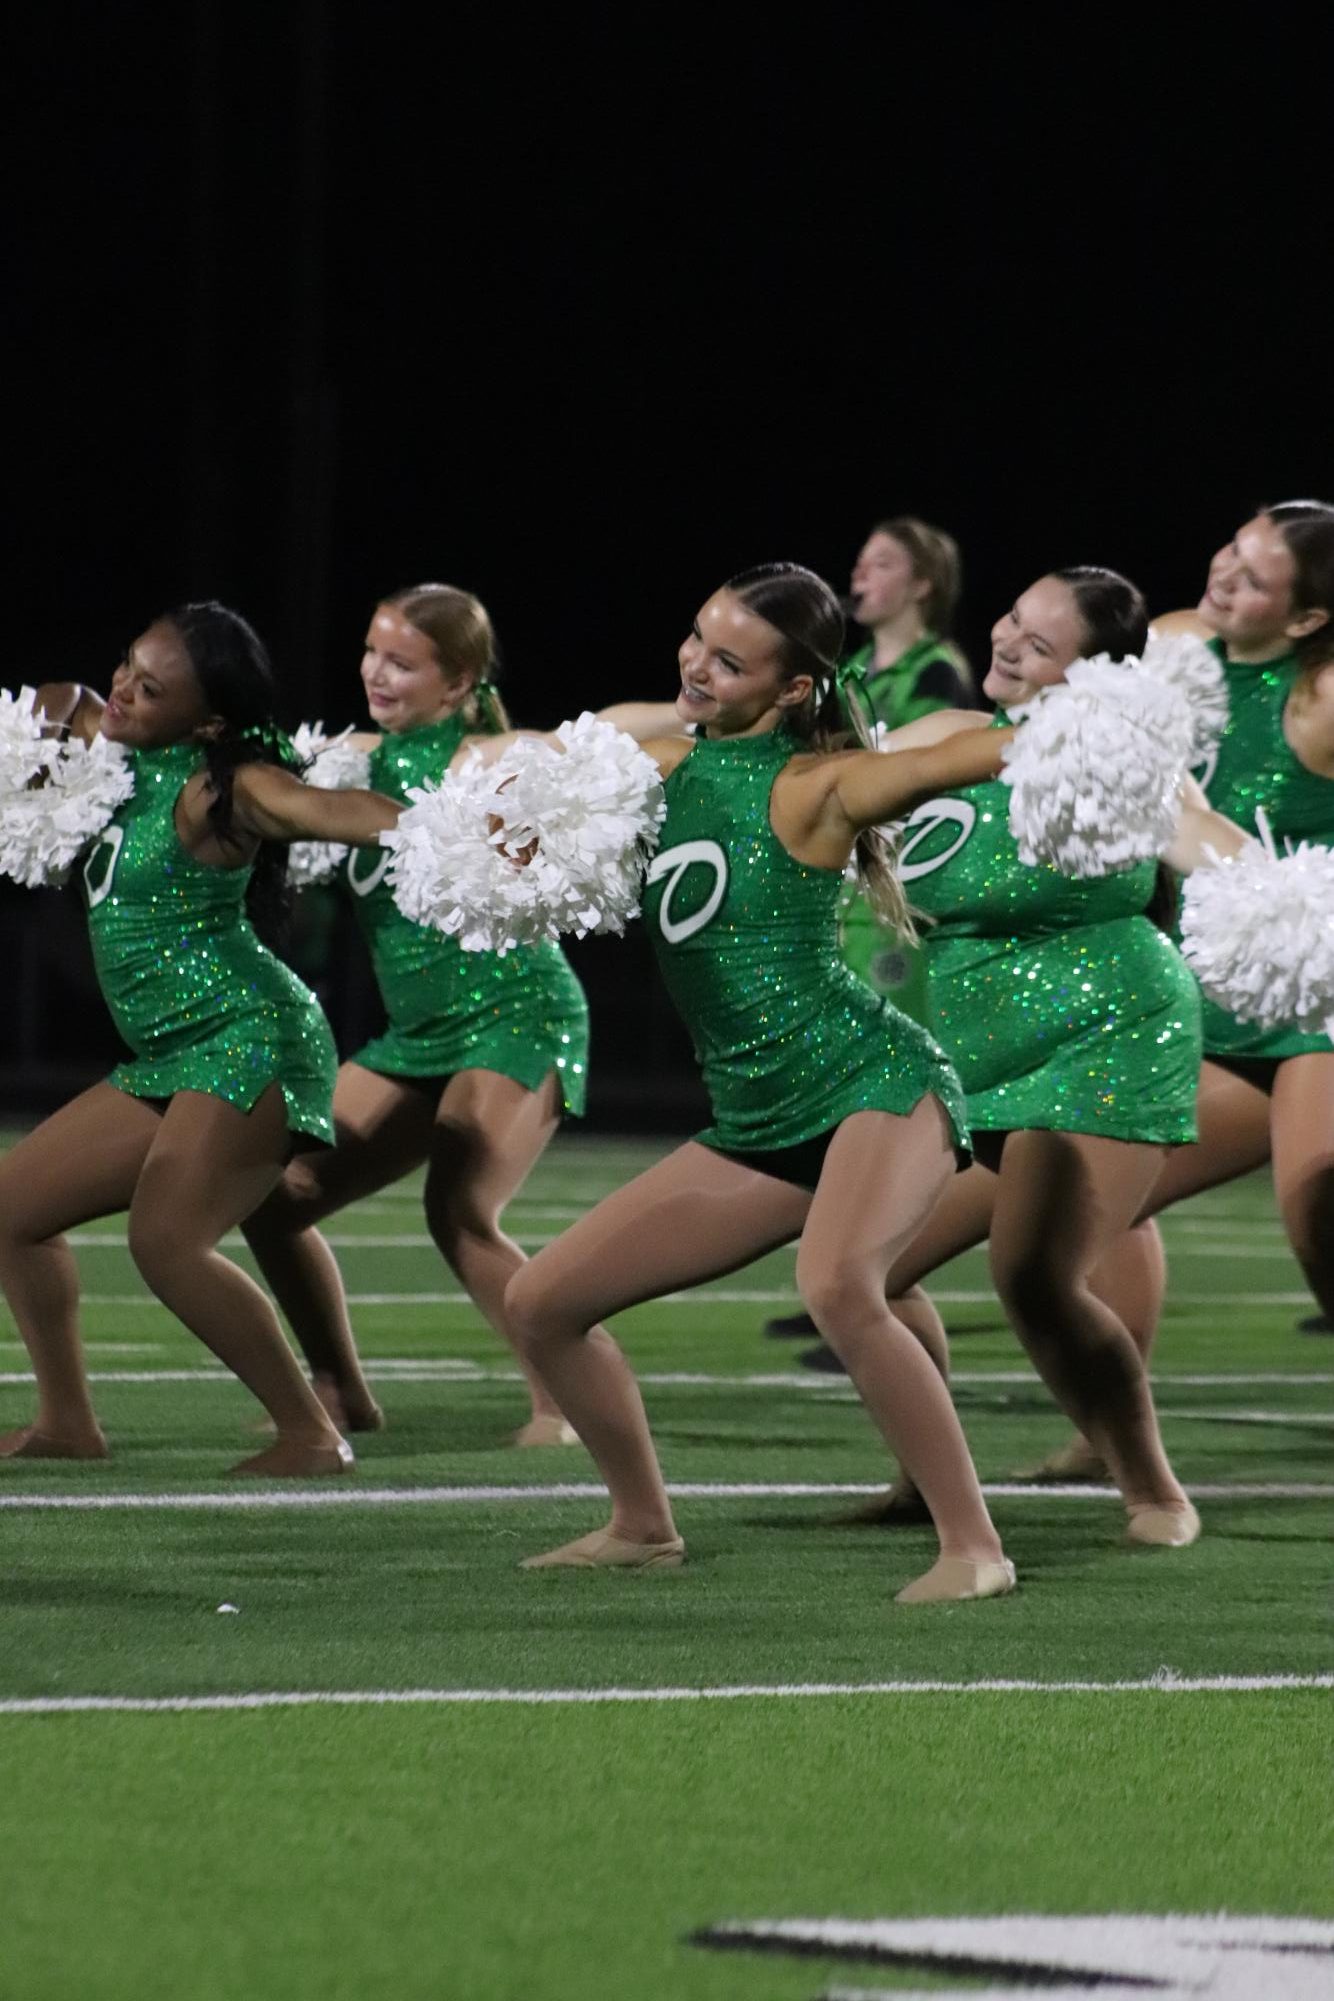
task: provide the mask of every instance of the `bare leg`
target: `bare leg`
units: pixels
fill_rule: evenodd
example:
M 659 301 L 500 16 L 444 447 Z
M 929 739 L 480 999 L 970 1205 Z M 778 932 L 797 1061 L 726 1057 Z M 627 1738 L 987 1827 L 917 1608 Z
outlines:
M 1280 1065 L 1272 1088 L 1272 1122 L 1275 1193 L 1289 1239 L 1318 1303 L 1327 1316 L 1334 1317 L 1334 1055 L 1317 1053 L 1290 1058 Z
M 633 1547 L 674 1543 L 676 1531 L 637 1383 L 615 1340 L 599 1323 L 603 1317 L 664 1293 L 728 1273 L 797 1235 L 811 1204 L 810 1194 L 690 1142 L 614 1193 L 514 1273 L 506 1289 L 504 1307 L 508 1327 L 595 1459 L 611 1495 L 610 1534 Z
M 425 1197 L 427 1221 L 439 1249 L 489 1324 L 513 1347 L 530 1390 L 530 1421 L 515 1436 L 515 1444 L 558 1444 L 576 1442 L 557 1403 L 511 1334 L 504 1307 L 506 1285 L 525 1262 L 524 1252 L 501 1229 L 501 1217 L 557 1129 L 562 1109 L 559 1082 L 554 1071 L 536 1092 L 497 1072 L 474 1068 L 451 1078 L 442 1096 L 433 1131 Z
M 333 1096 L 337 1147 L 300 1154 L 290 1163 L 278 1187 L 243 1225 L 246 1239 L 308 1362 L 315 1392 L 337 1426 L 358 1431 L 378 1429 L 384 1420 L 361 1368 L 339 1266 L 316 1224 L 333 1213 L 397 1181 L 428 1158 L 435 1110 L 429 1098 L 413 1085 L 349 1064 L 341 1066 Z
M 34 1367 L 39 1402 L 34 1423 L 0 1438 L 0 1457 L 105 1457 L 106 1447 L 90 1399 L 79 1330 L 77 1262 L 63 1234 L 66 1229 L 128 1209 L 140 1172 L 162 1122 L 159 1111 L 102 1082 L 73 1100 L 27 1136 L 0 1161 L 0 1280 Z
M 1027 1131 L 1007 1137 L 991 1238 L 993 1278 L 1014 1326 L 1050 1391 L 1111 1468 L 1133 1517 L 1142 1510 L 1153 1530 L 1164 1511 L 1183 1513 L 1189 1507 L 1163 1452 L 1146 1373 L 1138 1350 L 1122 1320 L 1089 1290 L 1088 1274 L 1140 1210 L 1161 1167 L 1159 1148 L 1083 1135 Z
M 944 1383 L 949 1381 L 949 1347 L 946 1331 L 936 1306 L 918 1282 L 956 1256 L 988 1238 L 995 1199 L 996 1175 L 989 1166 L 976 1159 L 972 1166 L 952 1177 L 909 1246 L 895 1261 L 886 1281 L 891 1313 L 906 1325 L 928 1354 Z M 930 1518 L 930 1510 L 911 1477 L 902 1468 L 892 1487 L 847 1511 L 842 1520 L 879 1526 L 915 1526 Z
M 1089 1276 L 1089 1289 L 1127 1326 L 1146 1364 L 1156 1336 L 1166 1281 L 1165 1257 L 1152 1217 L 1182 1199 L 1250 1172 L 1270 1158 L 1270 1104 L 1264 1088 L 1206 1061 L 1202 1069 L 1197 1096 L 1198 1142 L 1171 1150 L 1141 1212 L 1141 1221 L 1109 1247 Z M 1099 1480 L 1107 1475 L 1106 1461 L 1078 1434 L 1026 1473 L 1028 1477 L 1056 1480 Z
M 871 1416 L 929 1506 L 940 1538 L 942 1563 L 932 1575 L 944 1580 L 955 1565 L 977 1572 L 1002 1571 L 1003 1556 L 949 1392 L 928 1354 L 886 1303 L 886 1277 L 914 1238 L 953 1174 L 952 1136 L 940 1103 L 926 1097 L 907 1118 L 866 1110 L 843 1121 L 830 1145 L 798 1251 L 797 1286 L 813 1318 L 844 1364 Z M 948 1594 L 913 1589 L 912 1597 Z M 961 1589 L 947 1595 L 983 1595 Z
M 352 1457 L 298 1367 L 265 1294 L 251 1278 L 216 1250 L 220 1237 L 250 1214 L 278 1183 L 289 1144 L 286 1109 L 280 1088 L 274 1083 L 247 1114 L 208 1094 L 184 1091 L 172 1097 L 143 1165 L 130 1207 L 128 1248 L 150 1288 L 246 1385 L 269 1412 L 278 1433 L 277 1444 L 235 1471 L 272 1476 L 299 1476 L 345 1470 Z

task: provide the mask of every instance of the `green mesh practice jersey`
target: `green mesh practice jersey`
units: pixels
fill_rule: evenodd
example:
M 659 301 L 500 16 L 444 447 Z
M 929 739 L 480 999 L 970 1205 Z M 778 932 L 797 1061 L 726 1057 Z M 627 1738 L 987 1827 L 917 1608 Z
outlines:
M 175 807 L 183 785 L 204 763 L 199 747 L 188 743 L 132 754 L 135 790 L 92 846 L 82 869 L 96 973 L 118 1031 L 135 1055 L 109 1081 L 134 1096 L 163 1100 L 182 1090 L 208 1093 L 248 1111 L 274 1081 L 282 1086 L 290 1128 L 332 1144 L 332 1093 L 337 1064 L 331 1033 L 313 994 L 257 938 L 244 911 L 250 869 L 205 866 L 184 850 L 175 828 Z
M 775 778 L 801 745 L 786 730 L 724 741 L 699 739 L 666 782 L 667 816 L 646 885 L 643 914 L 667 987 L 693 1039 L 715 1123 L 697 1138 L 727 1151 L 756 1152 L 789 1147 L 828 1131 L 854 1112 L 870 1108 L 905 1115 L 929 1092 L 942 1100 L 961 1144 L 965 1138 L 962 1100 L 955 1074 L 927 1033 L 856 979 L 838 960 L 835 915 L 842 873 L 803 865 L 786 852 L 770 827 L 770 798 Z
M 1300 668 L 1293 654 L 1259 665 L 1230 662 L 1221 640 L 1209 643 L 1222 662 L 1227 684 L 1229 716 L 1216 754 L 1199 775 L 1214 808 L 1250 832 L 1256 831 L 1258 811 L 1263 810 L 1280 848 L 1284 839 L 1304 840 L 1326 847 L 1334 845 L 1334 782 L 1309 771 L 1294 754 L 1284 735 L 1284 712 Z M 1204 1002 L 1204 1046 L 1206 1055 L 1262 1060 L 1332 1050 L 1329 1037 L 1285 1027 L 1267 1031 L 1237 1018 L 1207 998 Z
M 1145 915 L 1156 871 L 1151 862 L 1102 879 L 1080 880 L 1021 863 L 1008 826 L 1009 789 L 994 779 L 921 804 L 904 823 L 899 872 L 912 905 L 936 921 L 925 933 L 928 967 L 928 1023 L 962 1076 L 973 1130 L 1043 1129 L 1166 1144 L 1191 1141 L 1201 1050 L 1199 989 L 1176 948 Z
M 357 1052 L 354 1061 L 380 1074 L 440 1078 L 468 1069 L 494 1070 L 535 1091 L 554 1068 L 560 1077 L 566 1109 L 579 1115 L 584 1109 L 588 1052 L 588 1011 L 583 991 L 557 945 L 549 943 L 499 954 L 464 951 L 457 940 L 404 918 L 384 877 L 390 854 L 386 849 L 352 849 L 345 874 L 389 1020 L 388 1031 Z M 477 730 L 456 715 L 433 725 L 382 737 L 371 758 L 369 785 L 393 799 L 405 800 L 409 788 L 440 780 L 465 736 Z

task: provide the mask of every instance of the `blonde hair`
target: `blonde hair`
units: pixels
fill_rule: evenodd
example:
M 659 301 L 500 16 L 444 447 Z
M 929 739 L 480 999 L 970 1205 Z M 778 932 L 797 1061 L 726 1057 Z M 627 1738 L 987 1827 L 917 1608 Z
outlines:
M 463 706 L 464 719 L 472 726 L 489 734 L 510 730 L 510 720 L 492 678 L 497 671 L 496 642 L 492 623 L 484 605 L 474 594 L 445 584 L 427 583 L 399 591 L 381 602 L 396 612 L 430 641 L 441 667 L 450 675 L 466 679 L 470 689 Z

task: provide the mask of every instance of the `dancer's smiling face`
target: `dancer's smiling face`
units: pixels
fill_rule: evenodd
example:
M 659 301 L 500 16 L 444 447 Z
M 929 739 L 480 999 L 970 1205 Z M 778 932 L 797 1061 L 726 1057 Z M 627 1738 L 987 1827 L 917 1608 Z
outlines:
M 368 628 L 360 671 L 372 722 L 385 733 L 400 733 L 443 720 L 457 710 L 470 692 L 471 683 L 467 676 L 447 673 L 430 638 L 391 606 L 382 604 L 376 609 Z
M 1262 513 L 1243 525 L 1211 561 L 1207 587 L 1198 607 L 1199 614 L 1226 642 L 1233 657 L 1277 656 L 1286 650 L 1294 623 L 1293 592 L 1297 571 L 1295 560 L 1279 527 Z
M 682 687 L 676 703 L 677 713 L 688 723 L 702 725 L 707 735 L 758 734 L 775 726 L 786 709 L 797 707 L 811 695 L 812 677 L 801 673 L 784 680 L 781 655 L 783 636 L 767 621 L 748 609 L 734 592 L 723 589 L 714 593 L 700 610 L 678 652 Z
M 180 633 L 170 620 L 158 620 L 134 641 L 112 677 L 111 690 L 100 720 L 100 732 L 110 740 L 137 749 L 161 748 L 197 735 L 214 719 Z
M 1058 578 L 1046 575 L 1025 591 L 991 629 L 992 659 L 983 684 L 983 693 L 1008 710 L 1031 700 L 1042 688 L 1062 680 L 1087 643 L 1087 630 L 1072 589 Z

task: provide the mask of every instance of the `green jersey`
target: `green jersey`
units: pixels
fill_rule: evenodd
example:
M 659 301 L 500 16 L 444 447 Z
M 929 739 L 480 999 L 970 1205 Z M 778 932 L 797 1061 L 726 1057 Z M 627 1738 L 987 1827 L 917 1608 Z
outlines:
M 926 1032 L 852 976 L 838 959 L 835 915 L 842 873 L 803 865 L 787 853 L 770 826 L 770 799 L 775 779 L 802 746 L 787 730 L 724 740 L 698 739 L 665 784 L 667 813 L 646 885 L 643 914 L 666 985 L 695 1043 L 715 1121 L 698 1139 L 728 1152 L 762 1152 L 793 1146 L 827 1132 L 856 1111 L 872 1108 L 905 1115 L 928 1093 L 941 1099 L 961 1144 L 965 1142 L 962 1099 L 954 1072 Z
M 187 743 L 132 754 L 136 790 L 92 845 L 82 875 L 97 977 L 118 1031 L 135 1057 L 112 1072 L 111 1084 L 138 1098 L 167 1099 L 182 1089 L 210 1094 L 248 1111 L 275 1080 L 283 1090 L 290 1129 L 332 1144 L 332 1095 L 337 1061 L 331 1033 L 313 994 L 257 938 L 246 915 L 245 900 L 251 869 L 206 866 L 188 854 L 177 836 L 174 811 L 183 785 L 204 763 L 199 746 Z
M 874 641 L 869 641 L 838 667 L 836 679 L 842 705 L 851 722 L 857 713 L 869 728 L 878 723 L 891 730 L 942 708 L 976 708 L 977 698 L 963 656 L 951 642 L 927 631 L 892 664 L 878 668 L 874 662 Z
M 1292 653 L 1259 665 L 1230 662 L 1221 639 L 1209 643 L 1222 662 L 1227 684 L 1229 715 L 1216 753 L 1199 775 L 1214 808 L 1250 832 L 1256 832 L 1258 812 L 1263 811 L 1280 849 L 1284 840 L 1304 840 L 1325 847 L 1334 845 L 1334 782 L 1304 767 L 1289 745 L 1284 732 L 1284 711 L 1301 669 Z M 1334 1046 L 1328 1036 L 1287 1027 L 1265 1030 L 1244 1022 L 1207 998 L 1204 1002 L 1204 1046 L 1206 1055 L 1245 1060 L 1281 1059 L 1305 1053 L 1329 1053 Z
M 889 668 L 875 668 L 871 641 L 850 657 L 838 671 L 837 679 L 842 705 L 850 723 L 858 716 L 868 729 L 880 723 L 890 730 L 942 708 L 972 707 L 976 699 L 963 657 L 951 643 L 928 632 Z M 864 895 L 850 880 L 839 905 L 840 948 L 846 965 L 876 991 L 919 1020 L 925 1020 L 926 998 L 925 960 L 921 951 L 905 944 L 896 931 L 879 919 Z
M 994 779 L 921 804 L 905 822 L 898 870 L 912 904 L 935 921 L 927 932 L 928 1023 L 961 1073 L 973 1130 L 1044 1129 L 1163 1144 L 1192 1141 L 1201 1045 L 1199 991 L 1177 949 L 1144 914 L 1154 889 L 1155 867 L 1151 862 L 1096 880 L 1068 878 L 1052 867 L 1021 864 L 1008 823 L 1009 790 Z
M 385 879 L 389 851 L 352 848 L 345 875 L 389 1021 L 387 1032 L 359 1050 L 353 1060 L 379 1074 L 440 1078 L 467 1069 L 491 1069 L 535 1091 L 554 1068 L 559 1076 L 566 1109 L 578 1115 L 584 1110 L 588 1053 L 588 1011 L 582 988 L 555 943 L 519 949 L 503 955 L 464 951 L 456 939 L 404 918 Z M 410 788 L 440 780 L 471 727 L 457 714 L 432 725 L 382 737 L 370 760 L 369 786 L 395 799 L 405 800 Z

